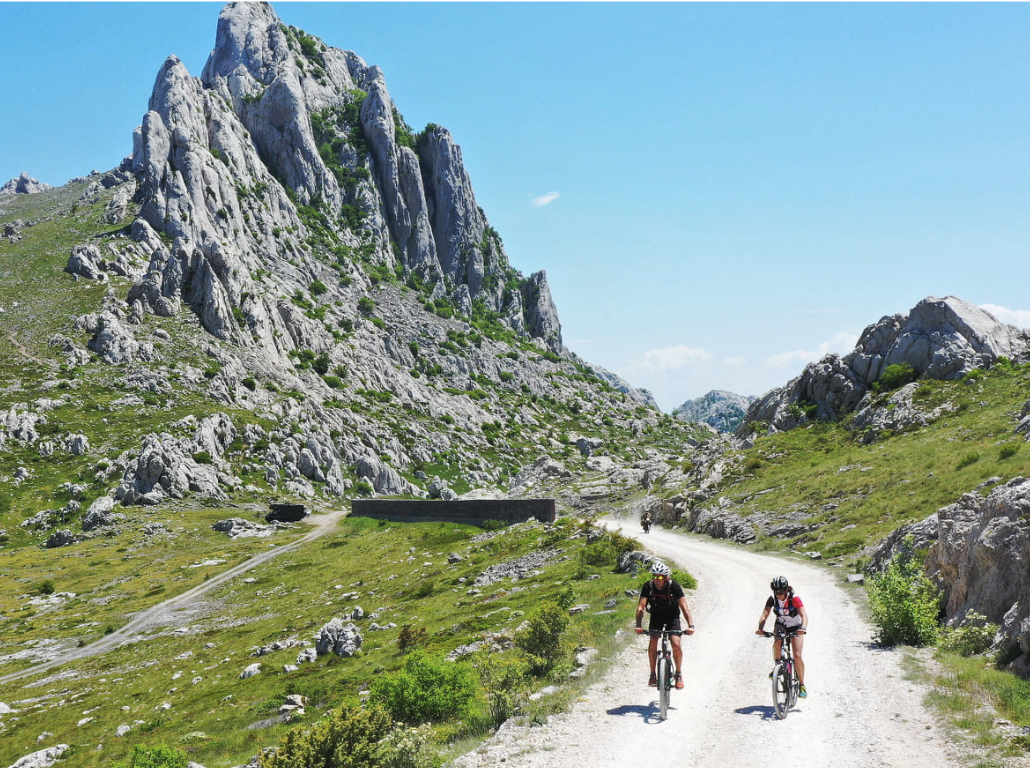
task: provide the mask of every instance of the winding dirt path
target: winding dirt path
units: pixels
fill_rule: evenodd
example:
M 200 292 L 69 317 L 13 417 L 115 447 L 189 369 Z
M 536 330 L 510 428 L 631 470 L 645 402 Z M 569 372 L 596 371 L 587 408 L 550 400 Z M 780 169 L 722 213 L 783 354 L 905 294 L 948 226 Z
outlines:
M 668 721 L 658 720 L 656 690 L 647 686 L 646 640 L 638 637 L 618 658 L 604 679 L 590 688 L 570 714 L 553 717 L 543 728 L 504 727 L 482 748 L 455 761 L 462 768 L 492 768 L 502 763 L 507 768 L 633 768 L 661 764 L 687 768 L 781 768 L 794 763 L 821 768 L 955 768 L 965 763 L 922 702 L 926 688 L 905 678 L 901 652 L 879 649 L 872 643 L 872 631 L 837 574 L 812 565 L 723 546 L 705 538 L 681 536 L 656 528 L 644 536 L 635 524 L 609 521 L 608 526 L 623 528 L 658 556 L 693 573 L 699 586 L 688 598 L 698 632 L 684 639 L 686 689 L 673 692 Z M 772 577 L 786 574 L 809 610 L 811 628 L 805 644 L 806 680 L 810 694 L 782 722 L 773 715 L 768 673 L 772 666 L 771 641 L 754 635 Z
M 310 516 L 303 521 L 313 528 L 302 537 L 288 544 L 262 552 L 183 593 L 136 614 L 131 621 L 119 629 L 88 645 L 70 650 L 54 659 L 14 673 L 0 676 L 0 684 L 41 673 L 60 666 L 104 653 L 118 647 L 142 639 L 138 636 L 147 629 L 176 623 L 176 613 L 187 608 L 205 594 L 229 581 L 278 556 L 295 550 L 332 531 L 341 518 L 346 515 L 346 510 L 338 510 L 329 513 Z

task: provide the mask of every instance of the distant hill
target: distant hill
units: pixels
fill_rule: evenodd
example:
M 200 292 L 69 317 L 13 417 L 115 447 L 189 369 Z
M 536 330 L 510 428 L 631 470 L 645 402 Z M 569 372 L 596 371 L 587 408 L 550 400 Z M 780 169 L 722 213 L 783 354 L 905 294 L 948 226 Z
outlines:
M 753 396 L 744 396 L 720 390 L 713 390 L 699 398 L 687 401 L 673 410 L 673 417 L 683 421 L 708 424 L 720 432 L 734 432 L 742 421 L 750 404 L 757 398 Z

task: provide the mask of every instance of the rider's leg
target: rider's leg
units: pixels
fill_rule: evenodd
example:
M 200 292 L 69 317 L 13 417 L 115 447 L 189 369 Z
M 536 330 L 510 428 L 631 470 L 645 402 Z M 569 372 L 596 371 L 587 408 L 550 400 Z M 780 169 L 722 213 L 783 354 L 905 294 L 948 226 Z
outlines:
M 804 635 L 798 635 L 791 639 L 796 669 L 799 682 L 802 687 L 805 683 L 805 666 L 802 655 L 804 639 Z
M 779 635 L 774 638 L 773 655 L 775 664 L 780 658 L 782 639 Z
M 652 635 L 649 639 L 648 653 L 650 666 L 650 671 L 652 675 L 656 673 L 657 649 L 658 639 L 658 635 Z
M 672 647 L 672 652 L 676 670 L 676 673 L 682 673 L 682 658 L 683 654 L 681 642 L 681 637 L 677 635 L 671 635 L 670 640 Z

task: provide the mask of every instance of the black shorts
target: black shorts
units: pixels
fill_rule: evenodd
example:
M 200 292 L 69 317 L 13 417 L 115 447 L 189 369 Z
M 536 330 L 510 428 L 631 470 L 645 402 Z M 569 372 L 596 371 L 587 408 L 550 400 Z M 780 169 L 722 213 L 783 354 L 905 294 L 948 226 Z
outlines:
M 664 615 L 651 613 L 650 617 L 649 626 L 649 630 L 653 631 L 668 630 L 673 630 L 677 631 L 681 630 L 680 614 Z

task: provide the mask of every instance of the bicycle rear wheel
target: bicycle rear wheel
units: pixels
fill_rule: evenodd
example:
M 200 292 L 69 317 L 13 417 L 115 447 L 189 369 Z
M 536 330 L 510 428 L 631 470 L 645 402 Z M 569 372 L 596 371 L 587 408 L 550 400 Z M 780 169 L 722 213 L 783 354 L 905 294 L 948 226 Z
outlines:
M 791 681 L 789 672 L 785 664 L 781 662 L 777 662 L 774 668 L 772 679 L 772 689 L 773 705 L 776 716 L 780 719 L 786 718 L 791 704 L 790 700 L 791 696 Z
M 671 672 L 668 658 L 660 656 L 657 663 L 657 673 L 659 693 L 659 701 L 660 717 L 663 721 L 667 718 L 667 714 L 670 697 L 670 692 Z

